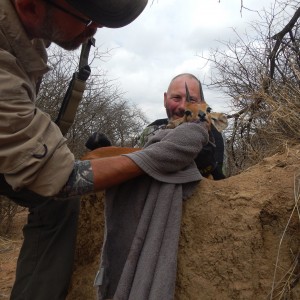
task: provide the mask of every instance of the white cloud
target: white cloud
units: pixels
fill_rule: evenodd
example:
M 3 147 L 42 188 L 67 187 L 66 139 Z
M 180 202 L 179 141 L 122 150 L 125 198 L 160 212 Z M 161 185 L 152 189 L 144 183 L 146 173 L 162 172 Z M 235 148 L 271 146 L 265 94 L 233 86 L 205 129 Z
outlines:
M 139 18 L 126 27 L 118 29 L 109 29 L 103 28 L 99 30 L 96 36 L 96 44 L 104 49 L 113 49 L 111 59 L 105 63 L 101 62 L 101 67 L 108 70 L 108 76 L 118 80 L 121 89 L 126 92 L 126 98 L 135 103 L 142 109 L 150 121 L 165 117 L 165 111 L 163 105 L 163 94 L 172 78 L 179 73 L 184 72 L 194 73 L 201 80 L 206 77 L 210 70 L 208 64 L 196 54 L 203 53 L 207 55 L 210 48 L 217 46 L 217 40 L 230 40 L 233 36 L 232 28 L 243 30 L 249 26 L 248 22 L 258 16 L 255 12 L 244 10 L 241 17 L 240 10 L 240 0 L 212 0 L 155 0 L 152 4 L 152 0 L 148 0 L 149 4 Z M 228 110 L 228 102 L 220 92 L 205 90 L 204 91 L 206 99 L 215 111 Z M 260 10 L 264 4 L 267 8 L 270 4 L 270 0 L 244 0 L 243 5 L 254 10 Z

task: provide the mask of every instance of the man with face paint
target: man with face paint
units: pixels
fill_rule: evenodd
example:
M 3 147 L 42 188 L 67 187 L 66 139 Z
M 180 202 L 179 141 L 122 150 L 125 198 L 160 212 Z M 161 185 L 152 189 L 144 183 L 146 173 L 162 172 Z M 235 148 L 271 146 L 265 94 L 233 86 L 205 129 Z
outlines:
M 167 90 L 164 94 L 164 105 L 168 118 L 158 119 L 146 127 L 139 139 L 137 146 L 139 147 L 143 147 L 150 137 L 154 135 L 160 129 L 166 126 L 169 122 L 183 117 L 185 112 L 187 98 L 185 84 L 188 86 L 190 97 L 189 101 L 193 103 L 198 103 L 205 102 L 202 86 L 198 78 L 192 74 L 188 73 L 183 73 L 176 76 L 171 80 Z M 211 130 L 212 138 L 215 142 L 215 146 L 211 144 L 205 145 L 195 160 L 197 166 L 203 176 L 212 175 L 215 180 L 219 180 L 225 178 L 222 168 L 223 168 L 224 146 L 224 141 L 221 133 L 212 126 Z

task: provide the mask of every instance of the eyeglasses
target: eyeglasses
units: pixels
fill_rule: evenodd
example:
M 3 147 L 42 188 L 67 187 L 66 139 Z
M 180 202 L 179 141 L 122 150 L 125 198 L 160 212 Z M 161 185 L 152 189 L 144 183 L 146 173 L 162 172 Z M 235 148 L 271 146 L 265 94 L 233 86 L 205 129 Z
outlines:
M 93 22 L 93 20 L 89 20 L 81 17 L 69 11 L 65 8 L 54 2 L 50 0 L 46 0 L 46 2 L 58 9 L 72 16 L 86 25 L 86 27 L 90 26 Z

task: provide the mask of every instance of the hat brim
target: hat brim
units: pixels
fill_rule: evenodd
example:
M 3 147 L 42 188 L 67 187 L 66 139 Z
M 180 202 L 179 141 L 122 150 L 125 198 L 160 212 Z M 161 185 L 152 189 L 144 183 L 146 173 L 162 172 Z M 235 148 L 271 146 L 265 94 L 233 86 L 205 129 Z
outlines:
M 139 16 L 146 6 L 148 0 L 66 0 L 69 4 L 95 22 L 103 26 L 111 28 L 117 28 L 125 26 L 129 24 Z

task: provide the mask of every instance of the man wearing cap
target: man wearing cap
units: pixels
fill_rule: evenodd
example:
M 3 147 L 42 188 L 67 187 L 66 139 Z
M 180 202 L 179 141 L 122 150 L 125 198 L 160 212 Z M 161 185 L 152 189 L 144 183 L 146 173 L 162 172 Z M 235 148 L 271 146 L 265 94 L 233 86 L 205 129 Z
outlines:
M 103 27 L 115 28 L 125 26 L 137 18 L 147 4 L 147 0 L 0 0 L 0 194 L 7 196 L 20 205 L 29 208 L 28 224 L 23 228 L 24 238 L 17 265 L 16 278 L 11 295 L 12 300 L 52 300 L 65 299 L 72 272 L 79 204 L 78 195 L 101 190 L 144 173 L 132 160 L 125 156 L 91 161 L 75 161 L 73 155 L 68 148 L 65 140 L 56 124 L 43 112 L 34 105 L 42 76 L 48 71 L 46 47 L 51 41 L 68 50 L 72 50 L 77 48 L 95 34 L 98 28 Z

